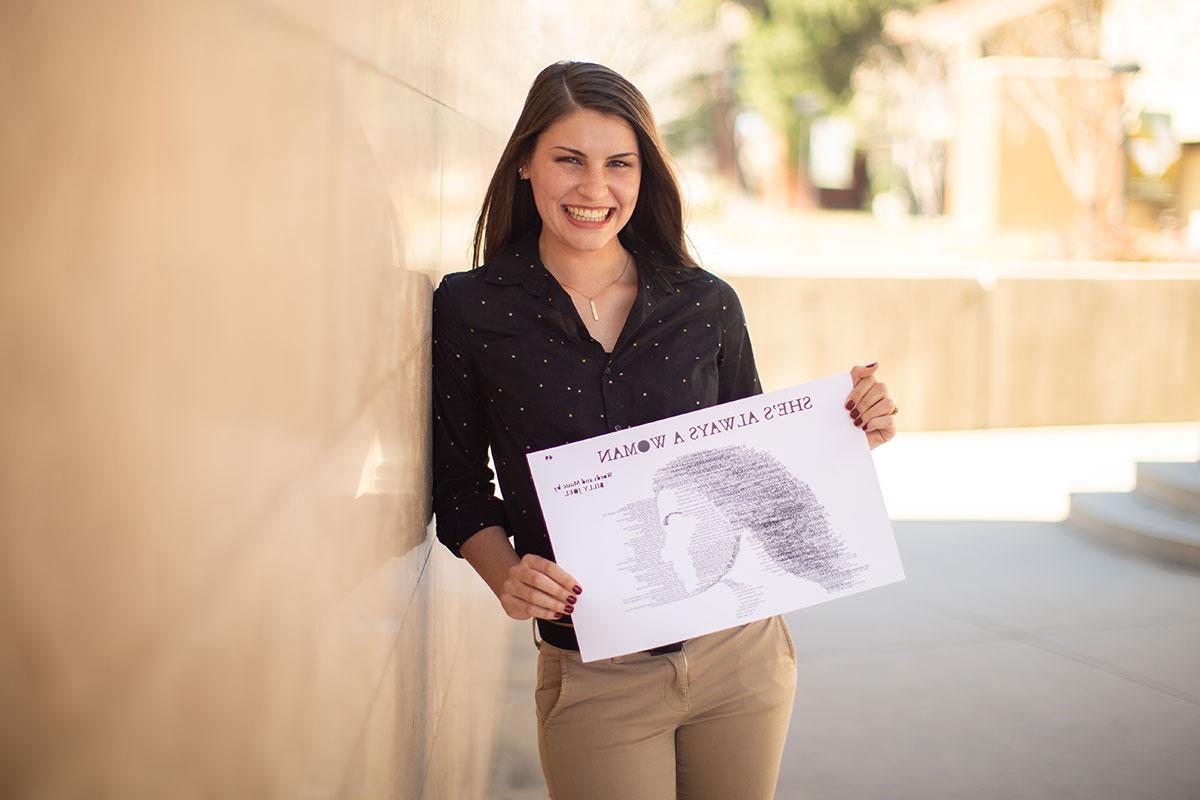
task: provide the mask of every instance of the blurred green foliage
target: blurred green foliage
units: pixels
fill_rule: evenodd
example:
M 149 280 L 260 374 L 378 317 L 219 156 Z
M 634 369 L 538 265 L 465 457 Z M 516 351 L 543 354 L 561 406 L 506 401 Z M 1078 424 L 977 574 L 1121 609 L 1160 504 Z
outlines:
M 681 79 L 674 89 L 682 99 L 681 105 L 685 111 L 662 123 L 661 128 L 665 142 L 671 152 L 684 152 L 700 148 L 712 148 L 716 137 L 714 111 L 718 103 L 724 100 L 734 101 L 731 83 L 734 63 L 733 47 L 727 47 L 718 71 L 714 73 L 712 63 Z M 693 27 L 709 30 L 720 27 L 719 16 L 722 6 L 733 0 L 676 0 L 672 7 L 673 25 L 680 27 Z
M 791 164 L 796 167 L 804 144 L 809 116 L 846 110 L 853 93 L 853 72 L 871 47 L 883 42 L 883 19 L 888 10 L 910 11 L 929 4 L 930 0 L 744 0 L 740 3 L 752 13 L 753 25 L 736 47 L 737 95 L 742 106 L 757 111 L 778 131 L 786 136 Z

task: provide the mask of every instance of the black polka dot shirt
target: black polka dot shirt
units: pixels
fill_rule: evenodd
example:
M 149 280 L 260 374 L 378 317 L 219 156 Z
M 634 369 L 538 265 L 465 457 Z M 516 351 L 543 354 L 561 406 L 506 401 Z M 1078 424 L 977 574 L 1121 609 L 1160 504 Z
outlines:
M 701 268 L 657 264 L 652 253 L 632 252 L 639 276 L 636 299 L 611 354 L 590 336 L 569 296 L 539 260 L 535 230 L 480 268 L 446 275 L 433 295 L 432 342 L 432 415 L 433 503 L 438 538 L 457 556 L 469 536 L 497 524 L 513 537 L 516 551 L 554 558 L 526 459 L 529 452 L 611 432 L 762 392 L 741 305 L 730 285 Z M 497 498 L 488 459 L 489 446 L 504 500 Z

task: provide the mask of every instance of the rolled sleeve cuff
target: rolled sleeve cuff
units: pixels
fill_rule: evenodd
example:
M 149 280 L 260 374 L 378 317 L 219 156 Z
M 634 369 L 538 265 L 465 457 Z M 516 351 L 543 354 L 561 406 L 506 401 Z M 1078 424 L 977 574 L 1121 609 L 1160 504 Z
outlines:
M 494 496 L 483 498 L 479 498 L 438 510 L 435 515 L 436 519 L 436 536 L 457 558 L 462 558 L 461 547 L 471 536 L 490 526 L 500 526 L 509 534 L 508 518 L 502 500 Z

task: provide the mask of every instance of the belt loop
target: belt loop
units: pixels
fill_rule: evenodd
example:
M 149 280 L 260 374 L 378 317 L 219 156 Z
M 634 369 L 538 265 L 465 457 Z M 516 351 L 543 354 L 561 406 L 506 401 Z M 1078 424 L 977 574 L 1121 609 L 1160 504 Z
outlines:
M 532 636 L 535 647 L 540 650 L 540 645 L 541 643 L 538 638 L 537 620 L 536 616 L 531 618 L 532 632 Z

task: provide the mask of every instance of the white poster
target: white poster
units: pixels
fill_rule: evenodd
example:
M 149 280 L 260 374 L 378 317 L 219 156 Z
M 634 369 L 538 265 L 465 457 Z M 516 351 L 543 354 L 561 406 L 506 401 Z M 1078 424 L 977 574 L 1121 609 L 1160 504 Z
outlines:
M 904 574 L 865 436 L 843 406 L 853 387 L 848 372 L 801 385 L 711 407 L 526 455 L 557 560 L 585 588 L 572 616 L 584 662 L 622 655 L 694 637 L 902 580 Z

